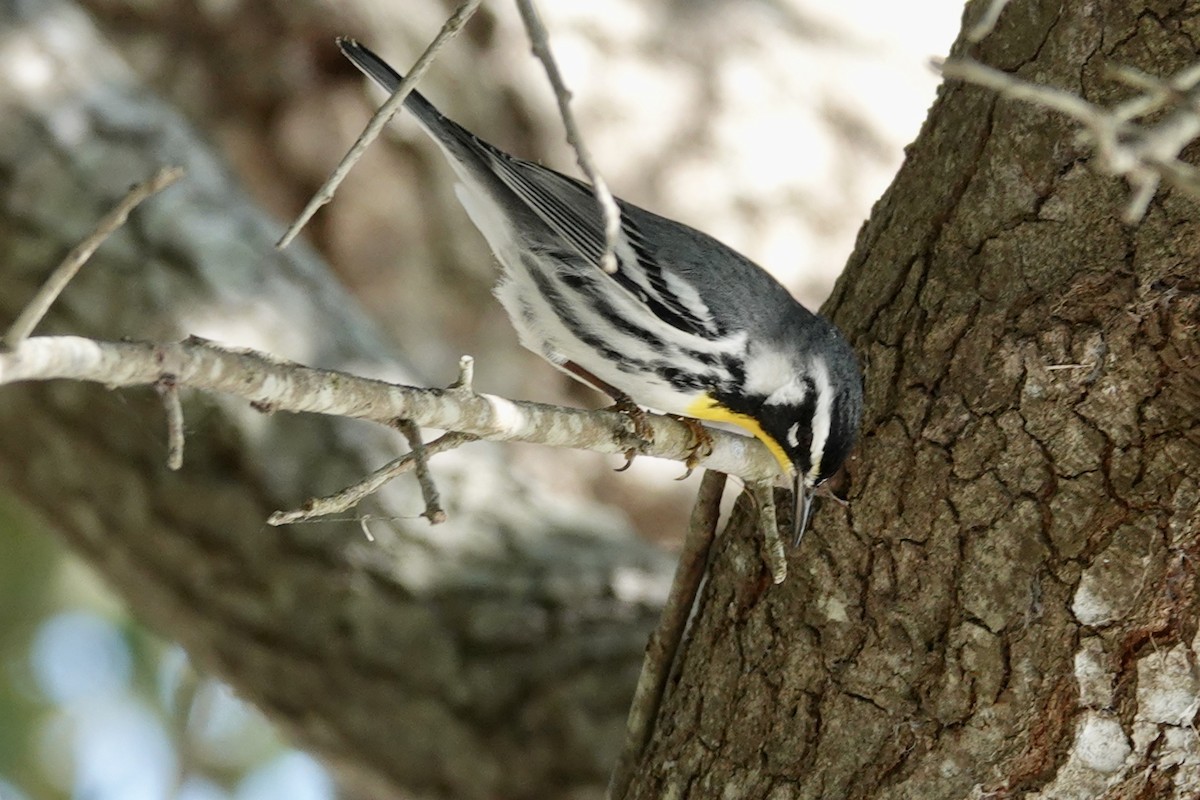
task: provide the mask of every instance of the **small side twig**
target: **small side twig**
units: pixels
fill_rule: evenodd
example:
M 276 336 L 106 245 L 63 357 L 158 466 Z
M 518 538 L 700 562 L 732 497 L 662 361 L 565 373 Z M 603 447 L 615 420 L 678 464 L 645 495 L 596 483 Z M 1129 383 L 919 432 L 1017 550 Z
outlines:
M 472 356 L 468 355 L 462 355 L 459 361 L 459 370 L 457 378 L 448 388 L 452 390 L 464 392 L 473 392 L 474 360 Z
M 369 528 L 368 523 L 371 519 L 370 515 L 364 515 L 358 518 L 361 530 L 368 542 L 374 542 L 375 538 Z
M 446 21 L 437 35 L 407 73 L 394 93 L 376 112 L 365 129 L 325 182 L 309 201 L 294 222 L 290 225 L 276 245 L 279 250 L 286 248 L 321 207 L 329 202 L 346 176 L 402 105 L 412 89 L 428 69 L 439 51 L 458 33 L 475 12 L 482 0 L 465 0 Z
M 606 800 L 622 800 L 626 794 L 635 770 L 651 738 L 670 674 L 686 629 L 688 620 L 706 570 L 719 516 L 719 507 L 726 481 L 726 474 L 708 469 L 703 475 L 697 499 L 692 512 L 673 582 L 657 628 L 650 638 L 627 722 L 625 744 L 611 776 Z
M 786 579 L 788 571 L 784 544 L 779 532 L 774 495 L 774 481 L 758 481 L 747 485 L 752 493 L 757 503 L 759 528 L 764 540 L 763 546 L 764 560 L 771 573 L 774 585 L 782 584 Z
M 174 375 L 164 374 L 154 386 L 163 403 L 166 416 L 168 443 L 167 466 L 173 471 L 177 471 L 182 467 L 184 447 L 184 421 L 178 383 Z
M 125 223 L 131 211 L 148 198 L 179 180 L 184 174 L 182 167 L 167 167 L 159 170 L 150 178 L 132 187 L 113 209 L 100 220 L 90 234 L 71 250 L 21 312 L 6 334 L 3 343 L 7 349 L 14 350 L 30 335 L 64 289 L 100 246 L 106 240 Z
M 439 524 L 446 521 L 446 514 L 440 505 L 440 497 L 429 468 L 427 451 L 419 427 L 412 420 L 402 419 L 396 421 L 396 426 L 407 439 L 415 465 L 416 476 L 423 496 L 426 507 L 424 514 L 431 524 Z
M 970 42 L 977 43 L 981 41 L 991 33 L 998 21 L 1000 16 L 1010 0 L 992 0 L 978 20 L 970 29 L 967 34 L 967 38 Z
M 346 511 L 393 479 L 413 469 L 417 463 L 414 451 L 390 462 L 361 481 L 346 488 L 335 494 L 321 498 L 314 498 L 306 501 L 301 509 L 289 511 L 276 511 L 267 519 L 267 524 L 277 526 L 299 522 L 323 516 L 341 513 Z M 476 435 L 452 432 L 422 446 L 427 457 L 446 451 L 476 440 Z
M 541 62 L 553 88 L 568 142 L 576 153 L 577 161 L 593 188 L 593 192 L 603 217 L 605 233 L 605 249 L 601 259 L 601 268 L 606 272 L 613 275 L 617 270 L 616 254 L 621 237 L 620 209 L 595 164 L 579 130 L 570 107 L 572 94 L 566 86 L 550 48 L 549 37 L 532 0 L 517 0 L 517 6 L 530 39 L 532 52 Z
M 1111 65 L 1104 70 L 1109 77 L 1143 93 L 1117 105 L 1113 113 L 1119 120 L 1128 121 L 1148 114 L 1170 105 L 1180 105 L 1195 104 L 1195 99 L 1188 94 L 1200 83 L 1200 61 L 1182 70 L 1167 81 L 1125 65 Z

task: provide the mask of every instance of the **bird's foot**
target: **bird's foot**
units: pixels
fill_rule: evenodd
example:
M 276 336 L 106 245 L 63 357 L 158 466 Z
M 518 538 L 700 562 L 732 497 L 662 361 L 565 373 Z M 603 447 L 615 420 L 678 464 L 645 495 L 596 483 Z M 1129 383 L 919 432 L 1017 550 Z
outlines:
M 630 467 L 642 448 L 654 441 L 653 430 L 649 423 L 647 413 L 627 396 L 620 395 L 608 409 L 625 415 L 630 421 L 631 433 L 639 441 L 636 445 L 627 449 L 624 453 L 626 460 L 625 464 L 614 471 L 621 472 L 625 471 Z
M 669 413 L 669 416 L 683 423 L 688 427 L 691 437 L 689 444 L 689 451 L 685 464 L 686 472 L 675 480 L 687 480 L 698 465 L 700 461 L 713 453 L 714 441 L 710 432 L 701 422 L 693 418 Z

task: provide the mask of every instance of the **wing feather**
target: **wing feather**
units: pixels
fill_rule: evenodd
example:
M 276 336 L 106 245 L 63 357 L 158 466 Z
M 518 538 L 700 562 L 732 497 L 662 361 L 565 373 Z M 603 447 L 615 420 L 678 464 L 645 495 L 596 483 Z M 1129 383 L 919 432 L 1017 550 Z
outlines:
M 486 151 L 496 176 L 564 241 L 589 264 L 599 270 L 605 243 L 602 217 L 590 186 L 582 181 L 512 157 L 480 140 L 476 140 Z M 650 252 L 627 203 L 617 200 L 622 210 L 621 230 L 623 241 L 617 245 L 618 270 L 611 278 L 632 294 L 662 321 L 683 332 L 710 339 L 723 333 L 696 289 L 683 277 L 672 272 L 670 264 L 661 264 Z

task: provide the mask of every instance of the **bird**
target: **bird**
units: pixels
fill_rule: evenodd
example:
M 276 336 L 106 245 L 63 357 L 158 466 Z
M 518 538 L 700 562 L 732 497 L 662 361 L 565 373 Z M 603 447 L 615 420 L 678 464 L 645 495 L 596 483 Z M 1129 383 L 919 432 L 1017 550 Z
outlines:
M 506 153 L 444 116 L 420 92 L 412 91 L 403 104 L 445 155 L 457 178 L 456 196 L 502 266 L 495 292 L 523 345 L 571 376 L 615 399 L 689 419 L 734 424 L 761 440 L 791 480 L 793 493 L 793 543 L 797 546 L 809 522 L 814 492 L 843 466 L 857 438 L 863 407 L 863 380 L 856 356 L 846 339 L 829 320 L 808 310 L 763 268 L 711 236 L 615 197 L 621 216 L 614 272 L 601 268 L 607 246 L 603 216 L 590 184 Z M 401 84 L 402 76 L 368 48 L 350 38 L 337 39 L 341 52 L 363 73 L 390 94 Z

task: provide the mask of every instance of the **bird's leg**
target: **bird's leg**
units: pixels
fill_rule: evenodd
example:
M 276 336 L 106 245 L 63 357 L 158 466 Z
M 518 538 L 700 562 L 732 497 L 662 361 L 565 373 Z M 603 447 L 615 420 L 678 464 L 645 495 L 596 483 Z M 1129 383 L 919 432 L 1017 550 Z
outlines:
M 669 413 L 669 416 L 679 421 L 688 427 L 691 437 L 688 456 L 685 462 L 686 472 L 675 480 L 686 480 L 698 465 L 700 460 L 712 454 L 714 445 L 714 441 L 708 429 L 699 421 L 693 418 Z
M 614 402 L 608 409 L 624 414 L 631 422 L 633 435 L 644 445 L 653 442 L 653 430 L 649 424 L 646 412 L 641 408 L 627 395 L 573 362 L 565 361 L 559 366 L 582 382 L 609 396 Z M 639 447 L 632 447 L 625 451 L 626 463 L 615 471 L 622 472 L 629 468 L 638 454 Z

